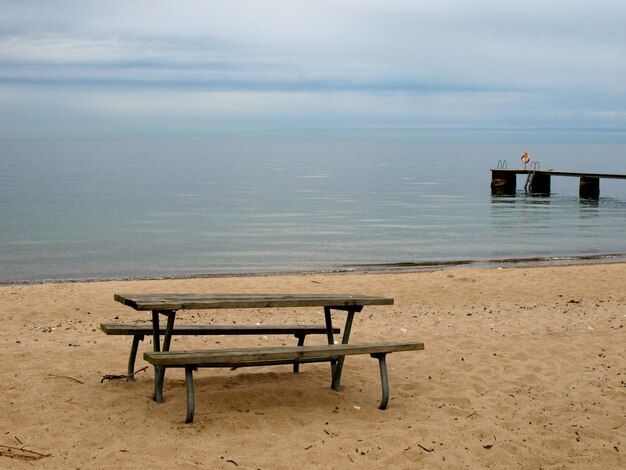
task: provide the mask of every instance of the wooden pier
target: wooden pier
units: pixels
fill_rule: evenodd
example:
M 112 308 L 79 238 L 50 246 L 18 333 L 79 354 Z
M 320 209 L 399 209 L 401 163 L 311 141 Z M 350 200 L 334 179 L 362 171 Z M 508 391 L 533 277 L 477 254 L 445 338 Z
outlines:
M 582 198 L 598 198 L 600 194 L 600 179 L 626 179 L 626 174 L 597 173 L 591 172 L 565 171 L 558 171 L 551 169 L 523 168 L 514 168 L 510 169 L 501 167 L 491 170 L 492 174 L 491 189 L 493 195 L 515 195 L 517 187 L 517 175 L 527 175 L 525 189 L 528 193 L 538 195 L 549 195 L 551 188 L 551 176 L 577 177 L 580 178 L 579 196 Z

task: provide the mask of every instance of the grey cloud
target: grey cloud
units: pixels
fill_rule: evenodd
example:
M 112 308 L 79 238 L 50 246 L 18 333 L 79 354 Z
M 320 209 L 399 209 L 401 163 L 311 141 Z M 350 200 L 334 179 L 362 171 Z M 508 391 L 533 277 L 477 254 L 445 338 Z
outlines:
M 626 16 L 626 2 L 610 0 L 594 5 L 580 1 L 422 1 L 382 0 L 369 2 L 346 0 L 340 2 L 283 0 L 271 2 L 245 1 L 118 1 L 96 2 L 70 1 L 48 2 L 3 1 L 0 22 L 0 123 L 9 120 L 8 105 L 17 106 L 25 88 L 40 96 L 47 115 L 54 115 L 54 93 L 70 96 L 74 89 L 83 113 L 89 113 L 91 92 L 101 92 L 124 105 L 127 90 L 142 93 L 158 101 L 157 91 L 181 95 L 229 92 L 220 96 L 220 109 L 246 112 L 246 96 L 256 92 L 275 94 L 276 101 L 285 104 L 283 97 L 309 92 L 311 99 L 300 101 L 299 116 L 265 99 L 255 103 L 269 121 L 310 123 L 312 114 L 331 120 L 329 113 L 320 113 L 315 103 L 337 101 L 340 105 L 328 107 L 349 122 L 404 126 L 427 125 L 429 117 L 438 125 L 531 126 L 610 126 L 626 129 L 625 112 L 626 34 L 620 20 Z M 175 113 L 182 121 L 192 100 L 183 99 Z M 356 97 L 375 106 L 355 106 Z

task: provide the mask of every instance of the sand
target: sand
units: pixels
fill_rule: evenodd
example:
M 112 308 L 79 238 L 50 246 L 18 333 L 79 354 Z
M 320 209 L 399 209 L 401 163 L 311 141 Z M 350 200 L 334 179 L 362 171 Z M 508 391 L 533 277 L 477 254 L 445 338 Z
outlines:
M 297 275 L 1 286 L 0 291 L 0 395 L 0 469 L 178 468 L 253 469 L 330 468 L 626 468 L 626 264 L 591 265 L 500 269 L 461 269 L 397 274 Z M 186 407 L 183 371 L 168 370 L 164 405 L 152 402 L 152 370 L 140 371 L 134 384 L 122 380 L 100 381 L 105 374 L 124 374 L 131 340 L 100 333 L 99 323 L 148 321 L 149 313 L 136 312 L 113 301 L 115 292 L 358 293 L 395 297 L 394 306 L 367 307 L 355 320 L 351 342 L 409 339 L 425 342 L 426 350 L 393 354 L 388 357 L 391 397 L 388 410 L 379 411 L 380 383 L 377 361 L 367 356 L 347 358 L 340 393 L 331 390 L 328 364 L 303 365 L 300 374 L 292 374 L 289 366 L 240 369 L 201 369 L 196 375 L 196 422 L 183 424 Z M 180 322 L 265 323 L 322 322 L 320 309 L 281 309 L 270 312 L 254 310 L 178 313 Z M 291 337 L 223 337 L 175 338 L 172 348 L 281 345 L 295 342 Z M 324 343 L 324 337 L 310 338 L 308 344 Z M 148 338 L 140 351 L 152 348 Z M 146 365 L 140 357 L 136 368 Z M 335 316 L 342 326 L 342 313 Z

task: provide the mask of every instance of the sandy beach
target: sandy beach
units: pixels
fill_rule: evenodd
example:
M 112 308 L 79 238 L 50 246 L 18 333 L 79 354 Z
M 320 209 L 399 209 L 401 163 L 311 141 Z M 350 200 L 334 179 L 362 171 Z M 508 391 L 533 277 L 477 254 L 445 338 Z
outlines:
M 178 468 L 251 469 L 334 468 L 444 468 L 613 469 L 626 468 L 626 263 L 548 267 L 491 269 L 457 269 L 414 273 L 253 276 L 172 280 L 126 281 L 0 286 L 0 355 L 3 365 L 0 375 L 0 469 Z M 139 372 L 135 383 L 120 380 L 100 381 L 105 374 L 125 374 L 130 338 L 104 335 L 99 329 L 100 322 L 147 322 L 151 315 L 114 303 L 113 294 L 120 293 L 356 293 L 394 297 L 395 305 L 366 307 L 355 319 L 351 342 L 414 340 L 425 342 L 425 351 L 392 354 L 388 358 L 391 398 L 387 411 L 379 411 L 380 381 L 377 362 L 366 355 L 346 358 L 341 393 L 331 390 L 328 364 L 305 364 L 297 375 L 287 366 L 240 369 L 201 369 L 196 375 L 196 422 L 183 424 L 186 409 L 184 375 L 180 370 L 167 371 L 164 405 L 151 401 L 153 370 Z M 180 312 L 178 321 L 188 323 L 323 323 L 321 310 L 288 308 L 271 311 L 243 310 Z M 295 342 L 291 337 L 217 337 L 175 338 L 172 349 L 281 345 Z M 324 337 L 310 337 L 307 344 L 324 343 Z M 146 339 L 139 352 L 151 350 L 151 339 Z M 147 365 L 139 356 L 137 369 Z M 336 314 L 339 327 L 344 316 Z

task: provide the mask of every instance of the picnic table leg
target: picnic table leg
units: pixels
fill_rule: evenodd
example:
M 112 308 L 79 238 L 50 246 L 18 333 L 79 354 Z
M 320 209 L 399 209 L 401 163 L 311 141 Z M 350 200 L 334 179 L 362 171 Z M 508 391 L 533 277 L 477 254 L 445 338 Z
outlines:
M 153 352 L 160 352 L 160 334 L 159 315 L 158 311 L 153 310 L 152 313 L 153 340 Z M 155 365 L 154 369 L 155 385 L 157 380 L 159 367 Z M 157 402 L 156 387 L 155 386 L 152 398 Z
M 198 369 L 194 366 L 185 366 L 186 385 L 187 407 L 187 414 L 186 418 L 185 423 L 192 423 L 193 421 L 195 409 L 195 398 L 193 378 L 193 371 Z
M 158 315 L 163 314 L 167 316 L 167 324 L 163 340 L 162 351 L 169 351 L 171 342 L 171 337 L 173 332 L 173 328 L 175 320 L 176 311 L 156 311 L 156 321 L 153 311 L 153 332 L 155 343 L 154 348 L 155 352 L 159 352 L 160 346 L 158 342 L 159 334 Z M 165 373 L 165 367 L 161 366 L 155 366 L 155 373 L 154 392 L 153 399 L 158 403 L 163 403 L 163 385 Z
M 160 352 L 160 334 L 159 315 L 159 311 L 153 311 L 152 314 L 153 339 L 153 352 Z
M 386 357 L 387 353 L 375 353 L 370 356 L 379 360 L 380 373 L 381 377 L 382 393 L 381 403 L 380 401 L 379 409 L 383 410 L 386 409 L 389 399 L 389 386 L 387 370 L 386 363 Z
M 341 386 L 340 382 L 345 358 L 345 356 L 340 356 L 337 361 L 332 370 L 333 370 L 332 384 L 331 386 L 334 390 L 339 391 L 341 390 Z M 342 339 L 342 344 L 348 344 L 355 312 L 362 310 L 360 309 L 362 308 L 358 307 L 347 309 L 348 311 Z
M 134 370 L 137 352 L 138 352 L 138 346 L 140 341 L 143 341 L 145 335 L 134 335 L 127 369 L 127 381 L 135 381 L 134 376 Z
M 327 330 L 328 344 L 334 344 L 334 337 L 332 331 L 333 326 L 332 323 L 331 309 L 348 311 L 342 339 L 342 344 L 348 344 L 354 317 L 354 314 L 361 311 L 363 307 L 359 305 L 354 306 L 344 307 L 324 307 L 325 317 Z M 331 369 L 332 377 L 331 388 L 337 391 L 341 390 L 340 382 L 345 356 L 341 356 L 336 359 L 331 360 Z
M 324 309 L 325 319 L 327 331 L 327 336 L 328 344 L 330 345 L 334 344 L 333 324 L 332 321 L 331 308 L 325 306 Z M 333 379 L 331 383 L 331 388 L 334 388 L 334 383 L 336 360 L 332 358 L 330 362 L 331 364 L 331 374 Z
M 306 333 L 297 333 L 295 335 L 298 340 L 297 346 L 303 346 L 305 341 Z M 299 373 L 299 363 L 300 362 L 296 361 L 293 364 L 293 372 L 295 373 Z

